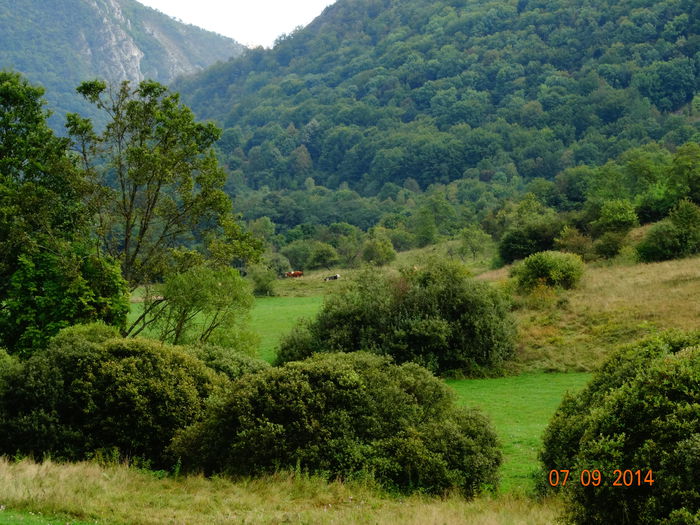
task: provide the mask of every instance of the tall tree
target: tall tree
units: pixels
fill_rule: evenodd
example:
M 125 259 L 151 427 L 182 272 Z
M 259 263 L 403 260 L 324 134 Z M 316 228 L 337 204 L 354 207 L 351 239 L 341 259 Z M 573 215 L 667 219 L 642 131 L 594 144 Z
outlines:
M 126 81 L 115 87 L 97 80 L 82 83 L 77 91 L 108 116 L 108 123 L 101 133 L 97 134 L 91 121 L 74 114 L 68 116 L 68 130 L 81 157 L 84 169 L 95 181 L 100 189 L 93 201 L 98 222 L 97 231 L 101 249 L 119 261 L 124 276 L 132 290 L 187 270 L 199 264 L 227 267 L 237 260 L 256 260 L 261 253 L 261 244 L 241 229 L 233 213 L 231 200 L 223 191 L 226 175 L 219 165 L 212 146 L 222 133 L 213 123 L 197 123 L 190 109 L 179 102 L 179 97 L 157 82 L 143 81 L 135 89 Z M 126 334 L 143 329 L 148 317 L 162 310 L 162 298 L 148 302 L 139 320 L 126 330 Z
M 43 89 L 29 84 L 18 73 L 0 72 L 0 344 L 15 353 L 28 353 L 41 346 L 60 329 L 71 324 L 99 319 L 121 326 L 125 323 L 128 307 L 125 284 L 113 259 L 95 253 L 92 248 L 88 229 L 89 213 L 82 201 L 89 188 L 88 182 L 68 156 L 69 140 L 56 137 L 45 122 L 49 114 L 43 107 Z

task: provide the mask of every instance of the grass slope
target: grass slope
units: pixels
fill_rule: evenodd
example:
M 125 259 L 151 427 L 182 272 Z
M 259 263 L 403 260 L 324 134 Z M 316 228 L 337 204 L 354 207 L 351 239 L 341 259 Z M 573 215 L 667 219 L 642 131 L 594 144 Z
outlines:
M 264 478 L 234 481 L 219 478 L 207 479 L 195 476 L 159 479 L 151 474 L 122 466 L 101 466 L 95 463 L 58 464 L 48 461 L 40 465 L 27 460 L 14 464 L 0 458 L 0 494 L 9 507 L 20 510 L 25 514 L 13 513 L 9 516 L 24 517 L 30 512 L 66 516 L 107 524 L 127 524 L 142 525 L 174 523 L 201 524 L 245 523 L 256 524 L 279 523 L 352 524 L 403 523 L 408 525 L 453 524 L 485 525 L 515 523 L 542 525 L 553 523 L 561 507 L 557 500 L 535 501 L 516 495 L 484 496 L 470 502 L 458 497 L 432 498 L 423 496 L 395 497 L 367 485 L 323 481 L 318 479 L 282 473 Z M 67 518 L 42 520 L 38 514 L 32 524 L 67 523 Z
M 516 315 L 519 326 L 517 361 L 516 370 L 587 371 L 594 370 L 615 346 L 631 342 L 651 334 L 670 329 L 691 330 L 700 328 L 700 257 L 657 263 L 628 266 L 588 267 L 578 289 L 557 294 L 543 293 L 520 299 Z M 505 279 L 505 271 L 483 276 L 496 280 Z

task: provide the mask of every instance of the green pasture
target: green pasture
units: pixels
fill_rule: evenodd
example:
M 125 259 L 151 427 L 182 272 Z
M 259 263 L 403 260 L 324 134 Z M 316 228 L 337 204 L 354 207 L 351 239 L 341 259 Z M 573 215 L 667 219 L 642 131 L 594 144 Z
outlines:
M 256 298 L 255 304 L 251 311 L 251 327 L 260 337 L 259 357 L 269 362 L 273 360 L 280 338 L 290 332 L 296 323 L 302 318 L 312 318 L 320 308 L 324 298 L 317 296 L 310 296 L 306 297 L 266 297 Z
M 448 380 L 447 384 L 454 389 L 460 402 L 467 406 L 480 408 L 489 416 L 503 445 L 504 461 L 501 471 L 501 492 L 528 490 L 533 487 L 534 480 L 532 476 L 537 467 L 537 455 L 541 442 L 542 433 L 566 391 L 574 392 L 582 388 L 592 375 L 585 373 L 554 373 L 538 372 L 509 377 L 490 379 Z

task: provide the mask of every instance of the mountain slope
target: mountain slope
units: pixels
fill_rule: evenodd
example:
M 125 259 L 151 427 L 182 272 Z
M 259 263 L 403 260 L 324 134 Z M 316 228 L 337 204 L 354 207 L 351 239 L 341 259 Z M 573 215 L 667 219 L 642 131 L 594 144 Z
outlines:
M 48 105 L 60 115 L 68 111 L 87 110 L 74 93 L 76 85 L 84 80 L 97 77 L 115 81 L 128 80 L 139 81 L 147 77 L 167 84 L 179 75 L 200 70 L 217 62 L 240 54 L 245 48 L 233 40 L 177 21 L 153 9 L 144 6 L 132 0 L 0 0 L 0 19 L 2 23 L 0 34 L 0 68 L 13 69 L 24 73 L 32 82 L 42 84 L 47 90 Z
M 629 148 L 655 140 L 672 146 L 688 140 L 698 133 L 697 121 L 673 112 L 685 111 L 700 87 L 700 4 L 692 0 L 339 0 L 307 27 L 282 40 L 273 50 L 252 49 L 243 56 L 175 84 L 200 117 L 218 119 L 229 131 L 223 147 L 230 167 L 252 187 L 299 188 L 310 175 L 318 183 L 337 188 L 342 182 L 373 195 L 387 184 L 401 185 L 411 178 L 422 187 L 463 177 L 508 181 L 515 177 L 552 179 L 560 170 L 583 163 L 601 164 Z

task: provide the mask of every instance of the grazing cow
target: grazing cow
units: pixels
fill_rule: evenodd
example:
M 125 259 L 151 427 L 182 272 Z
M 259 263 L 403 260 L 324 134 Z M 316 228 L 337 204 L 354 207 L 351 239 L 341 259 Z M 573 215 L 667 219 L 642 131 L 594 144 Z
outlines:
M 285 273 L 285 277 L 292 278 L 296 278 L 303 277 L 303 271 L 291 271 Z
M 338 280 L 340 277 L 339 273 L 334 275 L 325 277 L 324 280 L 325 281 Z

